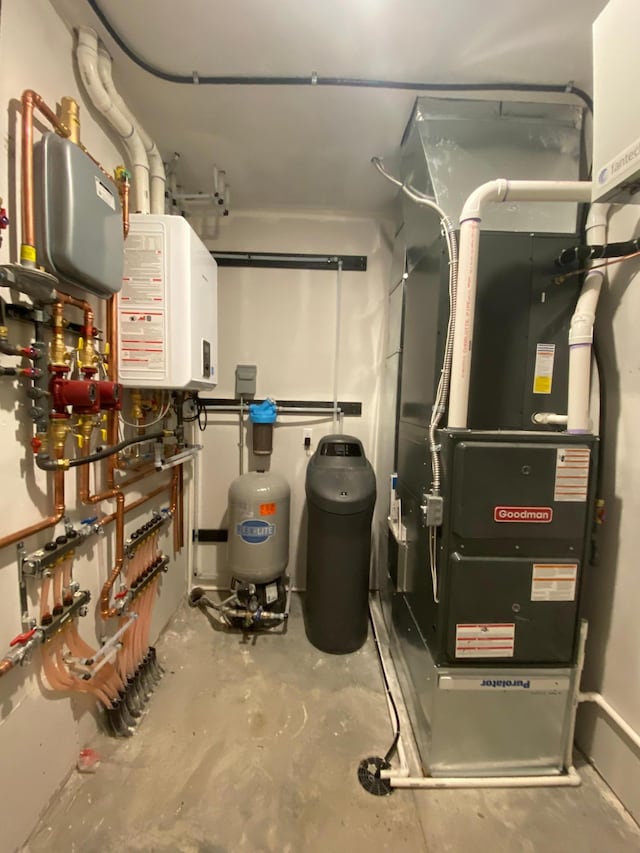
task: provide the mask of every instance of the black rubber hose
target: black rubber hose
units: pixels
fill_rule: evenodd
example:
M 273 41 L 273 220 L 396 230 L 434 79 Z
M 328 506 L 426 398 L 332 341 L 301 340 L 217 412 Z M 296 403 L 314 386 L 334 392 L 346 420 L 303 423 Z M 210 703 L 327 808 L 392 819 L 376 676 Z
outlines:
M 383 759 L 387 764 L 395 752 L 400 736 L 400 720 L 398 711 L 386 673 L 383 657 L 371 611 L 369 607 L 369 617 L 372 629 L 372 633 L 381 669 L 385 691 L 389 699 L 394 712 L 395 722 L 395 730 L 393 740 Z
M 562 251 L 557 260 L 557 266 L 571 266 L 576 262 L 581 264 L 587 261 L 594 260 L 623 257 L 637 253 L 640 249 L 640 239 L 632 239 L 632 240 L 610 243 L 603 245 L 595 245 L 591 246 L 585 245 L 571 247 Z
M 18 375 L 18 369 L 13 367 L 0 367 L 0 376 L 10 376 L 14 377 Z
M 171 83 L 193 85 L 241 85 L 264 86 L 316 86 L 390 89 L 423 92 L 454 92 L 477 91 L 494 92 L 560 93 L 571 94 L 582 100 L 588 110 L 593 114 L 593 103 L 591 97 L 584 91 L 570 82 L 566 84 L 476 83 L 425 83 L 406 81 L 384 80 L 370 80 L 361 78 L 309 76 L 258 76 L 220 75 L 178 74 L 158 68 L 140 57 L 127 43 L 111 23 L 96 0 L 87 0 L 89 5 L 110 35 L 126 55 L 138 66 L 153 76 Z
M 117 453 L 126 448 L 133 445 L 156 440 L 161 438 L 165 435 L 164 431 L 159 431 L 124 440 L 115 445 L 107 447 L 87 456 L 70 460 L 67 467 L 71 468 L 99 461 Z M 60 467 L 58 460 L 52 459 L 46 454 L 37 454 L 36 459 L 36 464 L 41 470 L 52 471 L 58 470 Z

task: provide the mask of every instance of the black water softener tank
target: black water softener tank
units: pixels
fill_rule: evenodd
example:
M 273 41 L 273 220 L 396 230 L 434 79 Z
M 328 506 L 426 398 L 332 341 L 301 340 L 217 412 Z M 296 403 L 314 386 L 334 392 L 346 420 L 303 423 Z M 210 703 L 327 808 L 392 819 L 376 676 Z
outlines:
M 333 435 L 322 438 L 308 465 L 306 479 L 306 489 L 308 516 L 307 579 L 305 622 L 307 636 L 311 643 L 322 651 L 338 654 L 354 652 L 362 646 L 367 636 L 372 514 L 376 498 L 376 484 L 374 472 L 364 453 L 363 446 L 357 438 L 345 435 Z

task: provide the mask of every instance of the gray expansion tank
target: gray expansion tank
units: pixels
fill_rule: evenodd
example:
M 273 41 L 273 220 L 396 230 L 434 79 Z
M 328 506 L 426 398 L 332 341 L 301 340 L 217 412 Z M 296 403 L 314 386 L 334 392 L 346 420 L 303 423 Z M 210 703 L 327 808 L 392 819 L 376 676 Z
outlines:
M 231 484 L 228 497 L 228 567 L 233 577 L 244 582 L 266 584 L 283 574 L 288 564 L 289 546 L 290 487 L 283 477 L 271 472 L 248 472 L 239 477 Z
M 306 486 L 308 517 L 307 581 L 305 620 L 307 636 L 311 643 L 322 651 L 339 654 L 354 652 L 362 646 L 367 636 L 372 515 L 376 498 L 376 484 L 374 472 L 364 453 L 363 446 L 357 438 L 346 435 L 333 435 L 322 438 L 307 467 Z

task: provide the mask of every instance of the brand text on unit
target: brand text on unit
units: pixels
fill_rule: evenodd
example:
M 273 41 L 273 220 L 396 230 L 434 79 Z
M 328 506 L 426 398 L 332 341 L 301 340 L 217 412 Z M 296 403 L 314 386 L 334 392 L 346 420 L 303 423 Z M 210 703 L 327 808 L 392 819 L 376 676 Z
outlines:
M 553 510 L 551 507 L 495 506 L 493 518 L 495 522 L 530 523 L 550 523 L 553 519 Z

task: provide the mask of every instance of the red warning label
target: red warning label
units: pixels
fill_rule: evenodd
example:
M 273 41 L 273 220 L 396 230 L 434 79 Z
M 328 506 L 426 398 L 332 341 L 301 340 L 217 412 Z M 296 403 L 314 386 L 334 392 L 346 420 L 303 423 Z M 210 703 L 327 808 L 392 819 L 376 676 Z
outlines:
M 553 509 L 549 507 L 515 506 L 496 506 L 494 509 L 494 522 L 501 522 L 524 523 L 550 523 L 553 519 Z

